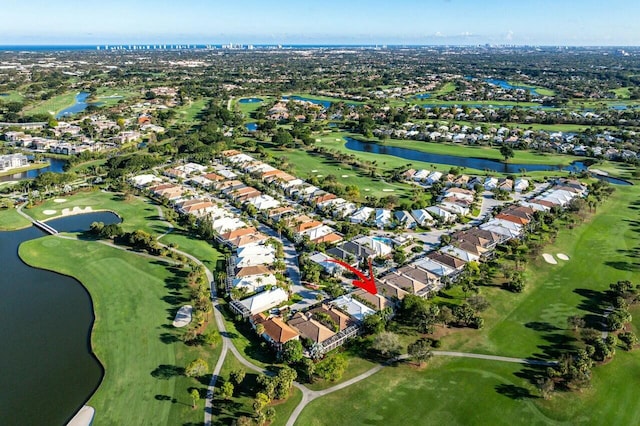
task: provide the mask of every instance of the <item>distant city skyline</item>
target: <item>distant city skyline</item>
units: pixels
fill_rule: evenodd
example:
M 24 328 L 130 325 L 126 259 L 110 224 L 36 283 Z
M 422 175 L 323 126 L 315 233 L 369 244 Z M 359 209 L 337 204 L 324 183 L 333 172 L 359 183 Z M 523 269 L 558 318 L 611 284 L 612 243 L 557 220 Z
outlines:
M 134 2 L 126 0 L 61 0 L 54 2 L 39 0 L 4 0 L 0 8 L 3 18 L 3 29 L 0 35 L 0 45 L 93 44 L 188 44 L 400 44 L 433 45 L 441 44 L 462 45 L 492 44 L 537 45 L 603 45 L 640 46 L 640 28 L 635 24 L 640 12 L 640 2 L 631 0 L 614 0 L 607 2 L 600 0 L 521 0 L 509 2 L 494 0 L 369 0 L 325 0 L 308 4 L 298 1 L 284 0 L 271 2 L 248 0 L 230 2 L 199 0 L 138 0 Z

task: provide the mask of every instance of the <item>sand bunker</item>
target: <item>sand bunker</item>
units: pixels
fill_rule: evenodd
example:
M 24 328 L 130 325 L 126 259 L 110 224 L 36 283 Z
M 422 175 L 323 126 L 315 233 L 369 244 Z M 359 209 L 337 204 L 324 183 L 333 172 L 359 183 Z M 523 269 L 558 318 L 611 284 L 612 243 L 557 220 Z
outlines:
M 84 426 L 91 425 L 93 419 L 95 414 L 95 410 L 93 407 L 85 405 L 78 412 L 71 420 L 66 426 Z
M 318 175 L 315 176 L 319 178 L 322 177 L 324 176 L 322 174 L 318 174 Z
M 542 255 L 545 261 L 550 264 L 556 265 L 557 263 L 557 262 L 554 257 L 550 254 L 546 253 L 542 254 Z
M 43 214 L 48 215 L 52 215 L 56 214 L 57 211 L 55 210 L 45 210 L 44 209 Z
M 350 176 L 348 175 L 343 175 L 340 177 L 344 178 L 348 178 Z
M 310 171 L 313 173 L 319 172 L 317 171 L 319 170 L 315 169 Z
M 559 253 L 556 255 L 558 259 L 566 261 L 570 259 L 568 255 L 561 253 Z
M 337 140 L 338 142 L 342 140 L 340 138 L 336 138 L 336 142 Z
M 364 190 L 365 192 L 369 192 L 371 190 L 369 188 L 365 188 Z
M 66 199 L 57 198 L 53 200 L 55 203 L 63 203 L 67 201 Z
M 382 189 L 383 192 L 393 192 L 396 190 L 392 189 Z
M 185 305 L 180 308 L 176 314 L 175 318 L 173 322 L 173 326 L 177 328 L 183 327 L 187 325 L 191 322 L 192 318 L 192 314 L 193 308 L 191 305 Z
M 62 215 L 72 215 L 85 213 L 92 212 L 92 207 L 88 206 L 84 209 L 80 207 L 76 206 L 75 205 L 72 209 L 66 208 L 62 210 Z

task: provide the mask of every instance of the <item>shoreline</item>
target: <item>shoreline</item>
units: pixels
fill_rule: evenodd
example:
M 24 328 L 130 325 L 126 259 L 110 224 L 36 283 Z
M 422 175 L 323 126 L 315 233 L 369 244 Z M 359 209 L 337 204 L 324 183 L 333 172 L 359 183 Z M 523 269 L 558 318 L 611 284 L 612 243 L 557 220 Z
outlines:
M 46 271 L 67 277 L 77 282 L 89 297 L 90 306 L 92 317 L 89 327 L 89 335 L 87 336 L 90 350 L 90 354 L 97 362 L 101 371 L 101 375 L 99 383 L 96 386 L 75 411 L 69 415 L 65 424 L 69 424 L 73 419 L 93 397 L 103 384 L 106 373 L 106 369 L 103 363 L 96 353 L 94 349 L 93 335 L 96 322 L 95 305 L 91 292 L 85 284 L 77 278 L 71 275 L 59 272 L 52 269 L 34 266 L 24 259 L 20 252 L 20 248 L 24 242 L 32 240 L 27 240 L 20 243 L 16 255 L 24 264 L 32 268 Z M 50 235 L 46 235 L 45 237 L 55 237 Z
M 45 162 L 41 163 L 32 163 L 31 165 L 23 167 L 12 169 L 7 170 L 0 172 L 0 177 L 4 177 L 22 173 L 27 172 L 32 170 L 36 170 L 48 167 L 51 163 Z M 22 179 L 17 179 L 14 181 L 18 181 Z

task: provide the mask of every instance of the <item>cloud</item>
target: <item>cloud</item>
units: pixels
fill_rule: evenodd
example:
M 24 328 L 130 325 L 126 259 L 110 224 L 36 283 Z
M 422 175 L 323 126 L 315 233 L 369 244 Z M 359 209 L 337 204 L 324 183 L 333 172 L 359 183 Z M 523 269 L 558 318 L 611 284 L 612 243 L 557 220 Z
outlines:
M 506 35 L 505 38 L 505 39 L 509 41 L 513 40 L 513 38 L 514 32 L 511 30 L 509 30 Z

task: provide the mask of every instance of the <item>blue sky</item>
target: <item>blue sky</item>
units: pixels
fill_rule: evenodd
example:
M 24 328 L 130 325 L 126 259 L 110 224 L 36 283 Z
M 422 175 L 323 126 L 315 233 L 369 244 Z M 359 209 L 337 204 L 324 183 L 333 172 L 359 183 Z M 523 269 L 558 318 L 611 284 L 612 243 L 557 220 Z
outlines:
M 115 43 L 220 43 L 383 44 L 470 44 L 611 45 L 640 45 L 640 26 L 635 24 L 640 14 L 640 0 L 420 0 L 321 0 L 312 2 L 301 0 L 236 0 L 232 1 L 206 0 L 0 0 L 1 19 L 0 44 L 92 44 Z

